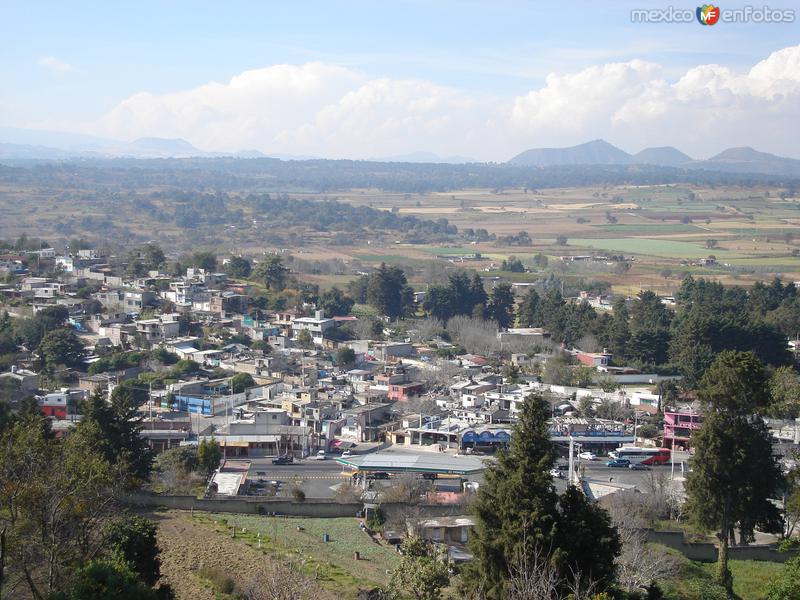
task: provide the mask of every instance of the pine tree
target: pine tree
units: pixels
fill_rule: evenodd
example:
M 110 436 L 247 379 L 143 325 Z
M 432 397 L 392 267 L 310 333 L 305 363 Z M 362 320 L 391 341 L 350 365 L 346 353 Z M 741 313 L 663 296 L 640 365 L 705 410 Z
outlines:
M 692 519 L 703 528 L 716 531 L 719 542 L 717 577 L 720 584 L 732 594 L 732 577 L 728 564 L 728 549 L 737 525 L 743 538 L 750 539 L 756 524 L 769 528 L 774 526 L 778 518 L 777 509 L 769 500 L 777 495 L 782 475 L 773 455 L 769 432 L 758 414 L 767 404 L 766 377 L 763 366 L 752 353 L 727 351 L 720 354 L 701 380 L 697 394 L 706 407 L 704 425 L 693 437 L 695 452 L 693 467 L 686 480 L 687 510 Z
M 499 451 L 496 462 L 485 471 L 485 484 L 480 487 L 474 506 L 476 526 L 469 544 L 475 559 L 465 568 L 462 578 L 463 593 L 468 594 L 479 590 L 490 600 L 503 599 L 512 566 L 520 556 L 544 556 L 558 571 L 563 582 L 579 571 L 582 578 L 604 588 L 612 582 L 614 570 L 614 560 L 620 549 L 619 537 L 604 509 L 590 503 L 577 488 L 571 487 L 560 498 L 555 490 L 550 472 L 555 462 L 555 451 L 548 429 L 549 405 L 541 396 L 531 395 L 526 398 L 512 434 L 508 451 Z
M 482 588 L 487 598 L 501 598 L 512 558 L 520 554 L 551 548 L 556 530 L 557 496 L 549 471 L 554 466 L 555 456 L 547 425 L 550 412 L 547 403 L 539 396 L 527 396 L 512 435 L 509 450 L 498 452 L 497 461 L 485 471 L 485 484 L 480 487 L 475 504 L 476 526 L 470 544 L 475 557 L 466 570 L 463 579 L 468 590 Z

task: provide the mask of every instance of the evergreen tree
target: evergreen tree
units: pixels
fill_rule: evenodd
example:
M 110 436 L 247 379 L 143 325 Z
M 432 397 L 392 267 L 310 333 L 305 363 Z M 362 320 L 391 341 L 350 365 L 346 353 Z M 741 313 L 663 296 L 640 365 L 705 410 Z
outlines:
M 540 297 L 538 293 L 534 288 L 530 288 L 524 297 L 518 311 L 518 321 L 521 326 L 526 327 L 536 327 L 536 323 L 540 322 Z
M 512 434 L 508 451 L 499 451 L 496 462 L 485 470 L 485 483 L 479 489 L 474 506 L 476 526 L 469 543 L 475 558 L 466 568 L 462 579 L 467 589 L 483 589 L 487 598 L 499 600 L 502 596 L 511 560 L 520 553 L 535 552 L 551 548 L 556 530 L 557 495 L 549 471 L 554 466 L 555 455 L 547 425 L 550 414 L 549 405 L 539 396 L 530 395 L 526 399 Z
M 686 483 L 687 509 L 692 519 L 701 527 L 717 531 L 719 546 L 717 579 L 732 596 L 732 577 L 728 565 L 728 547 L 735 539 L 734 532 L 737 524 L 743 539 L 751 539 L 756 524 L 766 528 L 774 527 L 779 513 L 770 498 L 777 497 L 782 475 L 773 455 L 770 433 L 757 414 L 768 402 L 766 377 L 763 366 L 752 353 L 727 351 L 720 354 L 701 380 L 698 395 L 705 407 L 705 419 L 702 427 L 693 437 L 695 453 Z
M 467 300 L 464 308 L 468 311 L 462 314 L 482 317 L 486 309 L 488 297 L 484 287 L 483 282 L 479 274 L 474 272 L 469 285 L 469 291 Z M 512 296 L 512 306 L 513 304 L 513 294 Z
M 197 458 L 200 467 L 203 472 L 209 475 L 218 468 L 223 457 L 223 453 L 218 442 L 214 439 L 208 440 L 203 439 L 198 446 Z
M 84 417 L 76 427 L 91 443 L 93 448 L 104 456 L 107 461 L 117 467 L 122 475 L 128 479 L 128 483 L 135 486 L 148 478 L 152 467 L 153 455 L 145 439 L 140 436 L 141 420 L 138 414 L 138 404 L 132 391 L 123 387 L 118 387 L 112 394 L 112 401 L 108 402 L 98 393 L 91 395 L 84 405 Z
M 559 499 L 549 472 L 555 462 L 555 450 L 550 438 L 547 422 L 550 412 L 548 403 L 540 396 L 531 395 L 526 398 L 512 434 L 508 450 L 498 452 L 497 461 L 485 470 L 485 483 L 480 488 L 473 506 L 477 522 L 469 544 L 475 558 L 465 569 L 462 579 L 464 591 L 481 589 L 489 600 L 503 599 L 513 560 L 520 556 L 535 556 L 543 553 L 565 579 L 574 571 L 602 586 L 608 585 L 613 575 L 613 562 L 620 549 L 619 539 L 606 514 L 600 507 L 591 505 L 573 487 Z
M 343 316 L 349 314 L 354 304 L 354 300 L 344 294 L 344 292 L 335 286 L 321 294 L 317 303 L 318 308 L 322 309 L 326 317 Z
M 498 283 L 492 290 L 489 302 L 486 308 L 487 317 L 492 320 L 496 321 L 501 329 L 507 328 L 513 323 L 515 300 L 511 285 L 507 283 Z

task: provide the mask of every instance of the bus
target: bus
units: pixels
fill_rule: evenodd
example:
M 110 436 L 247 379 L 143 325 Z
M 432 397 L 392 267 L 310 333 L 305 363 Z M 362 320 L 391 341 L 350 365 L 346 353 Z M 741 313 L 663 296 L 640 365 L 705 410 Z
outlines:
M 626 459 L 630 461 L 630 464 L 640 464 L 649 465 L 666 464 L 670 462 L 671 456 L 671 452 L 669 448 L 650 448 L 631 446 L 622 446 L 609 453 L 609 456 L 614 459 Z

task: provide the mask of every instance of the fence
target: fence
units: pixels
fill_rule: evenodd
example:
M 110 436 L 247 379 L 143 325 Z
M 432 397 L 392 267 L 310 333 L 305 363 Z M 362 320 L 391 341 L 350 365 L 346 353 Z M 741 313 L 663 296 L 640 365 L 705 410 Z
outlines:
M 683 532 L 679 531 L 658 531 L 647 529 L 646 534 L 648 542 L 661 544 L 678 551 L 691 560 L 703 562 L 713 562 L 717 560 L 718 550 L 715 544 L 708 542 L 688 542 Z M 772 545 L 749 545 L 745 546 L 734 546 L 729 548 L 729 560 L 751 560 L 783 563 L 792 558 L 797 554 L 789 552 L 781 552 Z
M 363 503 L 341 503 L 328 499 L 307 499 L 302 502 L 286 499 L 260 498 L 223 498 L 201 499 L 191 496 L 158 495 L 141 492 L 129 495 L 125 500 L 128 504 L 136 506 L 157 506 L 180 510 L 197 510 L 207 512 L 219 512 L 243 514 L 275 514 L 291 516 L 324 518 L 353 517 L 364 509 Z M 403 503 L 385 503 L 380 506 L 386 517 L 399 517 L 412 511 L 422 517 L 453 516 L 463 514 L 465 510 L 463 506 L 443 504 L 410 506 Z

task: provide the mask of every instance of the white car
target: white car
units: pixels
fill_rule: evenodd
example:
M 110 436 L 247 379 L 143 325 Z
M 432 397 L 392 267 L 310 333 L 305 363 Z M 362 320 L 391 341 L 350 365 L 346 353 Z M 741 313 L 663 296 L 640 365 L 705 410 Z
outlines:
M 561 470 L 556 468 L 554 468 L 550 470 L 550 475 L 554 478 L 560 479 L 564 477 L 564 476 Z
M 342 454 L 341 456 L 344 457 L 349 457 L 353 456 L 353 453 L 349 450 L 345 450 Z
M 591 461 L 597 460 L 597 454 L 596 456 L 593 452 L 587 451 L 579 453 L 579 459 Z
M 315 460 L 326 460 L 326 454 L 324 450 L 319 450 L 314 457 Z

